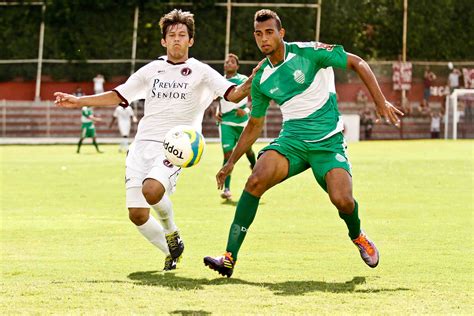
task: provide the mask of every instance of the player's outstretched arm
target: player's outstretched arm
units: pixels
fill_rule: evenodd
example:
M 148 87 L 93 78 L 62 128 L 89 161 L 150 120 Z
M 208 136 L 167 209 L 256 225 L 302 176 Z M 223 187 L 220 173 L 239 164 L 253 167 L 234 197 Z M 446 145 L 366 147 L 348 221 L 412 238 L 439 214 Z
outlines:
M 405 115 L 401 111 L 394 107 L 391 103 L 386 100 L 374 75 L 368 64 L 362 59 L 358 56 L 348 53 L 347 56 L 347 68 L 352 69 L 356 72 L 367 87 L 372 96 L 376 107 L 376 111 L 378 119 L 385 119 L 386 123 L 391 123 L 399 127 L 399 116 Z
M 236 162 L 240 159 L 241 156 L 249 150 L 253 143 L 257 140 L 260 135 L 264 125 L 264 121 L 265 117 L 257 118 L 251 117 L 248 123 L 244 129 L 240 137 L 238 142 L 226 164 L 220 169 L 216 176 L 217 186 L 218 184 L 218 189 L 222 189 L 224 184 L 225 179 L 232 171 Z
M 115 91 L 109 91 L 97 95 L 77 97 L 73 95 L 60 92 L 54 92 L 55 100 L 55 104 L 60 107 L 73 108 L 79 108 L 85 106 L 115 106 L 122 101 Z
M 257 71 L 258 71 L 265 60 L 266 59 L 262 59 L 253 70 L 252 73 L 245 82 L 234 88 L 229 92 L 227 96 L 227 100 L 234 103 L 238 103 L 239 102 L 243 99 L 248 96 L 251 90 L 252 81 Z

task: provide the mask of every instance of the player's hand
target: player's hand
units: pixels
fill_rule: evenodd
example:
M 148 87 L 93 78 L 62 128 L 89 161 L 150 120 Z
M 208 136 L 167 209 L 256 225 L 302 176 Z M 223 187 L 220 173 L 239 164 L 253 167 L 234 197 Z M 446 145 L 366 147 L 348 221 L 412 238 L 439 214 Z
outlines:
M 376 104 L 376 113 L 377 117 L 376 122 L 378 122 L 382 120 L 385 120 L 385 122 L 390 123 L 398 127 L 399 127 L 400 123 L 400 121 L 399 116 L 403 116 L 404 114 L 403 112 L 394 107 L 390 102 L 386 101 L 385 102 L 382 106 L 381 104 L 380 106 Z
M 234 164 L 232 163 L 227 162 L 219 171 L 216 176 L 217 185 L 219 190 L 223 189 L 224 183 L 227 176 L 230 175 L 234 167 Z
M 222 114 L 221 112 L 217 112 L 216 111 L 215 116 L 216 121 L 220 123 L 221 121 L 222 123 Z
M 241 117 L 245 115 L 246 115 L 247 112 L 244 110 L 240 108 L 239 107 L 236 111 L 236 115 L 237 117 Z
M 74 108 L 81 107 L 79 103 L 79 97 L 77 97 L 73 95 L 60 92 L 56 92 L 54 93 L 55 99 L 55 104 L 60 107 L 70 108 Z
M 249 79 L 253 79 L 253 78 L 258 70 L 259 70 L 264 62 L 265 62 L 266 58 L 263 59 L 258 63 L 256 67 L 253 68 L 252 73 L 249 77 Z

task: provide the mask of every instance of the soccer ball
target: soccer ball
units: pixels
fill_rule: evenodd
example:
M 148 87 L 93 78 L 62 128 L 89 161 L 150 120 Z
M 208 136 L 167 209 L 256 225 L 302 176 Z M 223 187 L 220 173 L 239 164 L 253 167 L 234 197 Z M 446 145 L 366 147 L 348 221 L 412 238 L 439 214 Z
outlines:
M 180 125 L 171 129 L 165 136 L 163 144 L 166 158 L 174 165 L 185 168 L 195 165 L 200 161 L 205 145 L 204 137 L 191 126 Z

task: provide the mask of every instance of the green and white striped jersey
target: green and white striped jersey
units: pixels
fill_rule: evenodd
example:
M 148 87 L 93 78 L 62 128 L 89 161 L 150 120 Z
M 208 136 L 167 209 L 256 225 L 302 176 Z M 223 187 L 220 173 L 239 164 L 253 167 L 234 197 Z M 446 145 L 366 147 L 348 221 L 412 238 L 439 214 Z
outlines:
M 283 61 L 275 66 L 267 59 L 256 74 L 252 84 L 252 108 L 251 115 L 256 118 L 265 116 L 270 100 L 274 100 L 281 110 L 283 117 L 283 124 L 280 136 L 292 137 L 309 142 L 316 142 L 330 137 L 343 130 L 343 124 L 337 106 L 333 67 L 346 68 L 347 62 L 347 55 L 342 46 L 336 45 L 329 45 L 317 42 L 297 42 L 285 43 L 285 57 Z
M 93 125 L 93 121 L 89 118 L 92 114 L 93 116 L 93 111 L 90 107 L 84 106 L 82 109 L 81 122 L 83 126 L 88 126 Z
M 222 114 L 222 120 L 221 124 L 236 126 L 245 126 L 249 118 L 248 114 L 240 117 L 236 115 L 237 110 L 238 108 L 245 109 L 247 102 L 247 98 L 242 99 L 239 103 L 234 103 L 221 98 L 219 102 L 220 102 L 220 110 Z M 237 73 L 233 77 L 229 78 L 225 78 L 229 81 L 237 85 L 244 83 L 248 78 L 247 76 Z

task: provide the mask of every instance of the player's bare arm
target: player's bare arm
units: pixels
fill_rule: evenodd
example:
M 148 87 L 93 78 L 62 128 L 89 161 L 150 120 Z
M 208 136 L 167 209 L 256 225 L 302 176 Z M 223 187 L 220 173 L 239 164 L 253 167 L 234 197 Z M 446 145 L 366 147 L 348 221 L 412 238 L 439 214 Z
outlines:
M 376 108 L 376 112 L 379 119 L 385 119 L 386 122 L 390 122 L 398 127 L 400 121 L 398 116 L 402 116 L 405 114 L 394 107 L 391 103 L 386 100 L 374 75 L 368 64 L 364 60 L 357 56 L 349 53 L 347 55 L 347 68 L 355 71 L 367 87 L 374 101 Z
M 226 164 L 220 169 L 216 176 L 217 183 L 218 185 L 218 189 L 222 189 L 224 184 L 225 179 L 232 171 L 236 162 L 240 159 L 242 155 L 246 153 L 255 142 L 258 138 L 263 128 L 264 124 L 265 117 L 258 118 L 250 117 L 250 118 L 240 137 L 238 142 Z
M 79 108 L 85 106 L 115 106 L 122 101 L 115 91 L 109 91 L 100 94 L 88 96 L 77 97 L 73 95 L 60 92 L 54 92 L 55 100 L 55 104 L 60 107 L 71 108 Z
M 238 86 L 232 89 L 227 95 L 227 100 L 234 103 L 238 103 L 239 102 L 250 94 L 251 87 L 252 81 L 257 71 L 258 71 L 265 60 L 266 59 L 262 59 L 253 70 L 252 73 L 245 82 Z

